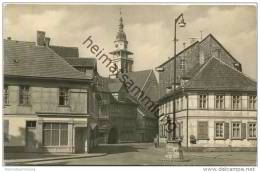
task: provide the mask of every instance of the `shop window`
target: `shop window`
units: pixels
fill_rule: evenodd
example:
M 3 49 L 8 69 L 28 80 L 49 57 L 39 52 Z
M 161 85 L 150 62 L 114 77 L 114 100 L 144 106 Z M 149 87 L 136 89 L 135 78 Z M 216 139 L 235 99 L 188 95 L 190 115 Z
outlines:
M 43 145 L 46 146 L 63 146 L 68 145 L 68 124 L 66 123 L 44 123 L 43 126 Z

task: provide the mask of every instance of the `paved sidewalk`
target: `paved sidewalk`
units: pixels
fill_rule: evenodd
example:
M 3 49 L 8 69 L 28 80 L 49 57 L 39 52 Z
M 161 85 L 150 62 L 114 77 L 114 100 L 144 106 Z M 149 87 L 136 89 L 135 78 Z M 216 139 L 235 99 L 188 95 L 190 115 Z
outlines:
M 74 154 L 66 154 L 56 153 L 52 154 L 48 153 L 49 154 L 39 153 L 5 153 L 5 159 L 4 161 L 5 165 L 16 165 L 28 163 L 36 162 L 61 160 L 66 160 L 78 158 L 88 158 L 104 156 L 107 154 L 105 153 L 92 153 Z

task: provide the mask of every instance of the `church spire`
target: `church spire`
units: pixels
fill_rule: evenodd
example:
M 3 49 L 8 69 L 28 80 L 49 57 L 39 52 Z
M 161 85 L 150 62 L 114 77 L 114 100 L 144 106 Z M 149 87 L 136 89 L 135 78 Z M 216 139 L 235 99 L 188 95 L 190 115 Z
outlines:
M 120 15 L 118 29 L 116 36 L 116 38 L 114 42 L 115 46 L 115 50 L 109 53 L 113 55 L 113 61 L 123 73 L 126 72 L 132 72 L 133 60 L 134 59 L 129 57 L 129 56 L 134 54 L 132 52 L 128 51 L 128 42 L 126 38 L 126 35 L 124 31 L 123 17 L 122 16 L 121 7 L 120 10 Z
M 124 27 L 122 15 L 121 8 L 120 9 L 120 14 L 119 27 L 118 32 L 116 36 L 116 40 L 114 41 L 126 41 L 127 43 L 126 35 L 123 29 L 124 29 Z
M 119 28 L 119 32 L 124 32 L 123 29 L 124 28 L 122 15 L 121 8 L 120 9 L 120 21 Z

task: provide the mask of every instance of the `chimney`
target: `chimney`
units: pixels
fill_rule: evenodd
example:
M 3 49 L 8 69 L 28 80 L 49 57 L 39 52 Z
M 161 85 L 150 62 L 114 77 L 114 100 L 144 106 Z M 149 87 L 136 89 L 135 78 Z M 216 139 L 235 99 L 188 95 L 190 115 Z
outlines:
M 45 44 L 45 32 L 43 31 L 37 31 L 37 46 L 44 46 Z
M 47 37 L 45 37 L 45 46 L 47 46 L 47 48 L 50 44 L 50 42 L 51 38 Z

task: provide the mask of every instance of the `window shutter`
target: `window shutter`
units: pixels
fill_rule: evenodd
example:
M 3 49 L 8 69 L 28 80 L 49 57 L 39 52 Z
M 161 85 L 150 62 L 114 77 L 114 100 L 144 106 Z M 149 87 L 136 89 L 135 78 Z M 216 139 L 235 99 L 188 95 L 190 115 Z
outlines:
M 225 123 L 224 126 L 224 137 L 225 139 L 229 139 L 229 123 Z
M 242 139 L 246 139 L 246 123 L 242 123 L 241 130 L 241 137 Z
M 206 121 L 204 122 L 198 122 L 198 137 L 197 135 L 198 139 L 208 139 L 208 122 Z

